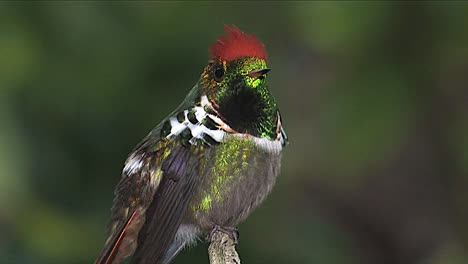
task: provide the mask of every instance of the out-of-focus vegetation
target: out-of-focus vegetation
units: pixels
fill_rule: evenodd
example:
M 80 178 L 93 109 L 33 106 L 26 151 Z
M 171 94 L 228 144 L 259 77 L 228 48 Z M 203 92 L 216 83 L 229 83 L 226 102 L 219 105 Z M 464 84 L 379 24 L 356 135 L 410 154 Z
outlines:
M 244 263 L 318 263 L 322 264 L 357 263 L 406 263 L 455 264 L 468 262 L 468 6 L 465 2 L 256 2 L 222 2 L 218 3 L 166 2 L 0 2 L 0 263 L 91 263 L 102 247 L 115 185 L 126 156 L 137 142 L 178 104 L 197 80 L 207 60 L 207 48 L 223 30 L 223 24 L 235 24 L 247 32 L 255 32 L 266 44 L 272 70 L 268 79 L 280 105 L 290 144 L 284 154 L 283 172 L 272 195 L 240 228 L 240 255 Z M 180 254 L 174 263 L 207 263 L 206 244 Z

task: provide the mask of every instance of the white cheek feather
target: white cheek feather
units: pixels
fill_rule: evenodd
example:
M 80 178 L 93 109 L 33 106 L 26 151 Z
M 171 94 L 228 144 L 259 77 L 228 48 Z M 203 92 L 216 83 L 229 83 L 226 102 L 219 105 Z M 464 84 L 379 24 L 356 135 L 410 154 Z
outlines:
M 256 145 L 270 153 L 277 153 L 281 152 L 282 148 L 282 142 L 277 140 L 273 141 L 270 140 L 266 138 L 263 138 L 253 137 L 253 140 Z
M 204 96 L 201 96 L 201 101 L 200 101 L 203 108 L 205 105 L 211 105 L 211 104 L 208 99 L 206 95 L 202 95 Z
M 143 165 L 143 157 L 139 156 L 133 156 L 126 162 L 124 167 L 123 172 L 128 175 L 131 175 L 139 171 Z
M 226 133 L 225 131 L 218 129 L 220 130 L 213 130 L 205 129 L 207 130 L 203 132 L 205 133 L 213 138 L 215 141 L 220 142 L 222 141 Z
M 203 120 L 207 115 L 207 114 L 203 108 L 198 106 L 198 107 L 193 108 L 196 110 L 195 114 L 196 118 L 200 124 Z
M 279 135 L 280 140 L 282 145 L 284 145 L 286 142 L 288 138 L 285 131 L 284 131 L 283 127 L 281 127 Z
M 171 133 L 166 137 L 169 139 L 173 137 L 178 135 L 181 132 L 187 127 L 185 123 L 186 123 L 185 121 L 181 123 L 179 123 L 177 119 L 175 117 L 171 117 L 170 119 L 171 129 Z
M 282 149 L 282 144 L 280 140 L 275 140 L 273 141 L 266 138 L 262 138 L 251 136 L 244 134 L 234 134 L 234 136 L 241 137 L 247 137 L 247 139 L 251 139 L 254 143 L 255 145 L 269 153 L 280 153 Z
M 203 136 L 204 131 L 208 129 L 203 125 L 194 125 L 190 123 L 189 122 L 188 126 L 191 131 L 193 138 L 202 138 Z
M 226 132 L 221 129 L 217 129 L 211 130 L 202 124 L 203 120 L 208 116 L 207 112 L 202 107 L 209 103 L 207 98 L 208 97 L 204 96 L 201 98 L 202 106 L 196 106 L 191 110 L 195 110 L 195 116 L 198 122 L 196 124 L 192 124 L 188 119 L 189 110 L 184 110 L 184 115 L 185 119 L 180 123 L 176 117 L 170 117 L 169 120 L 171 128 L 170 134 L 165 137 L 168 139 L 170 139 L 180 134 L 184 129 L 189 128 L 193 137 L 188 141 L 192 144 L 196 144 L 196 139 L 201 139 L 202 141 L 205 134 L 213 138 L 216 142 L 221 142 L 225 136 Z

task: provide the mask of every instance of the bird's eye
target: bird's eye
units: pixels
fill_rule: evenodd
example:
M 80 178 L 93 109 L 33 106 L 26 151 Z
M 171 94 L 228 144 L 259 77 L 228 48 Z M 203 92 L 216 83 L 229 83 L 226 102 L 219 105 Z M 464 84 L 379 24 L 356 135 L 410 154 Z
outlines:
M 215 80 L 218 82 L 220 82 L 224 76 L 224 71 L 223 67 L 219 66 L 215 69 L 214 76 L 215 76 Z

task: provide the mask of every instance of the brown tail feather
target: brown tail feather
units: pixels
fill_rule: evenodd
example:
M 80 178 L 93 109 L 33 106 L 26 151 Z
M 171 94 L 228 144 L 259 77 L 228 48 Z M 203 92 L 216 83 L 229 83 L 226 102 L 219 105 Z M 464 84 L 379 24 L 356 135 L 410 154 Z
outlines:
M 118 252 L 118 250 L 126 233 L 127 229 L 132 222 L 135 217 L 137 210 L 135 210 L 128 219 L 119 232 L 117 232 L 112 241 L 109 241 L 104 248 L 94 263 L 95 264 L 111 264 Z

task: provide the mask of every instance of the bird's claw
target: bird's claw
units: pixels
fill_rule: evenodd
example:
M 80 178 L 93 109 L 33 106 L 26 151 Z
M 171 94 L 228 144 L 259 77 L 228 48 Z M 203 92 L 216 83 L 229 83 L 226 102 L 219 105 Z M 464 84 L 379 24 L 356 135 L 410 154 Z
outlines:
M 214 226 L 207 238 L 208 241 L 213 241 L 213 237 L 216 232 L 222 232 L 230 236 L 236 246 L 238 243 L 239 233 L 237 227 L 228 226 L 224 226 L 214 225 Z

